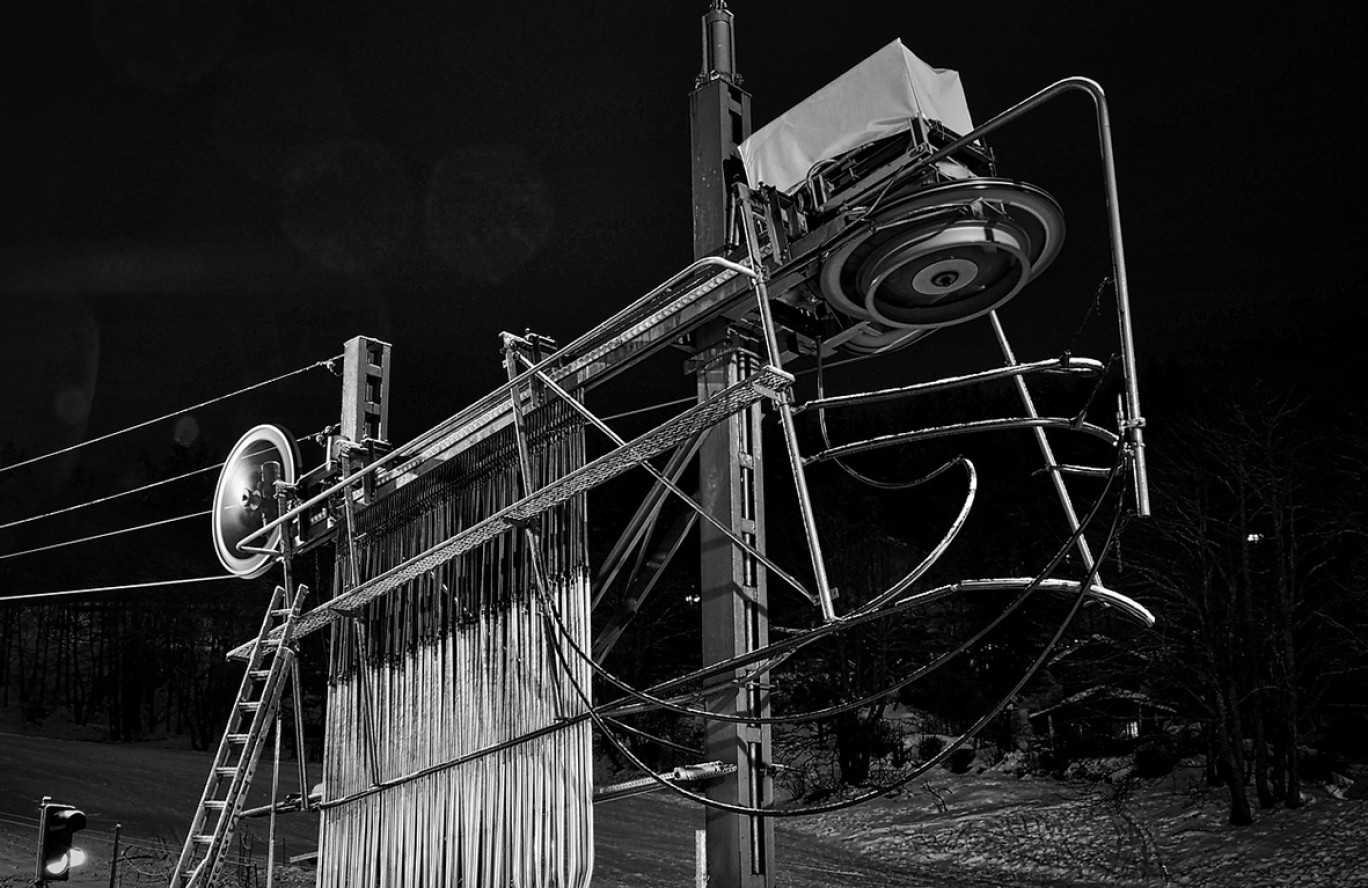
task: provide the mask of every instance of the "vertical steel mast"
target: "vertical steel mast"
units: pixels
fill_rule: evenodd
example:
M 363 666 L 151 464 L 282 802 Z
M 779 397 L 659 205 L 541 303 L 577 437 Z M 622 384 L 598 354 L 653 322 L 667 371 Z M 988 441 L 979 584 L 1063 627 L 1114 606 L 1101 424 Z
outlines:
M 703 66 L 690 98 L 694 257 L 717 253 L 737 240 L 732 236 L 732 184 L 742 176 L 738 146 L 751 132 L 750 99 L 736 74 L 733 17 L 723 0 L 714 0 L 702 21 Z M 714 527 L 700 523 L 701 561 L 702 662 L 711 664 L 768 644 L 769 627 L 765 570 Z M 708 512 L 762 553 L 765 548 L 763 464 L 760 429 L 761 407 L 757 404 L 715 426 L 705 437 L 699 453 L 700 501 Z M 773 884 L 773 832 L 771 819 L 706 809 L 708 875 L 711 888 L 770 888 Z M 762 807 L 772 802 L 771 731 L 768 725 L 714 721 L 706 736 L 707 758 L 736 765 L 736 774 L 710 785 L 709 797 L 736 805 Z M 700 401 L 748 376 L 759 364 L 760 343 L 724 319 L 704 327 L 696 336 L 694 362 Z M 744 669 L 715 678 L 707 698 L 713 711 L 764 716 L 769 715 L 768 679 L 749 681 Z

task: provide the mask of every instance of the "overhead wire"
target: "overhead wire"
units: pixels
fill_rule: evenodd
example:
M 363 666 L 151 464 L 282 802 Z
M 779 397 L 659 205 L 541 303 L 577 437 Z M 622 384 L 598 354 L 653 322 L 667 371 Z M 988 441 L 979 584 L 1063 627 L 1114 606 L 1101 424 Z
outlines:
M 1103 370 L 1094 384 L 1080 409 L 1073 417 L 1073 425 L 1080 428 L 1086 420 L 1087 415 L 1095 400 L 1105 384 L 1110 378 L 1111 370 L 1115 363 L 1121 356 L 1114 352 L 1109 358 Z
M 336 362 L 346 356 L 337 355 L 330 358 L 316 362 L 242 388 L 148 420 L 56 450 L 0 467 L 0 474 L 105 441 L 123 434 L 150 426 L 181 415 L 289 378 L 316 369 L 325 367 L 334 371 Z
M 326 368 L 335 373 L 336 362 L 345 356 L 337 355 L 183 408 L 73 445 L 0 467 L 0 473 L 25 466 L 119 436 L 319 368 Z M 0 602 L 21 601 L 202 583 L 234 578 L 233 574 L 213 575 L 108 585 L 4 596 L 0 596 Z M 217 463 L 117 493 L 42 513 L 0 523 L 1 530 L 69 513 L 122 498 L 220 469 L 224 463 Z M 203 511 L 17 551 L 0 554 L 0 561 L 121 535 L 178 522 L 205 517 L 213 510 Z
M 213 513 L 212 508 L 198 512 L 151 522 L 56 543 L 49 544 L 15 552 L 0 554 L 0 561 L 6 560 L 30 554 L 62 548 L 68 546 L 121 535 L 168 524 L 207 516 Z
M 0 602 L 4 602 L 100 593 L 144 589 L 165 586 L 184 585 L 240 578 L 235 574 L 220 574 L 201 577 L 185 578 L 93 587 L 14 595 L 0 596 Z
M 603 421 L 607 422 L 632 416 L 687 404 L 697 403 L 698 399 L 695 395 L 630 410 L 602 417 Z
M 224 464 L 218 463 L 169 478 L 150 483 L 124 491 L 81 503 L 61 508 L 41 514 L 14 520 L 0 524 L 0 530 L 52 517 L 107 502 L 169 484 L 221 468 Z

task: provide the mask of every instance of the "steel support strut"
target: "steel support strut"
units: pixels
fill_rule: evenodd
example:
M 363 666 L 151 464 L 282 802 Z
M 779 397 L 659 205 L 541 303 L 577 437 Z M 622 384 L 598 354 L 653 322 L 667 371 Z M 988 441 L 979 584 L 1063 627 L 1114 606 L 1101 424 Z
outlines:
M 362 617 L 353 617 L 349 622 L 352 638 L 352 646 L 363 733 L 364 749 L 373 785 L 379 785 L 381 779 L 375 708 L 366 670 L 366 661 L 368 650 L 368 635 Z M 360 583 L 360 572 L 354 499 L 350 485 L 341 487 L 346 537 L 347 591 L 355 590 Z M 344 475 L 351 476 L 353 467 L 351 452 L 345 446 L 339 457 Z
M 1116 174 L 1109 112 L 1104 91 L 1096 81 L 1085 77 L 1073 76 L 1059 81 L 1041 90 L 966 134 L 941 147 L 906 169 L 904 175 L 909 176 L 936 163 L 1065 92 L 1075 90 L 1086 92 L 1094 102 L 1107 208 L 1107 220 L 1116 293 L 1124 383 L 1124 415 L 1122 434 L 1130 446 L 1138 517 L 1150 516 L 1150 502 L 1143 430 L 1145 423 L 1140 405 L 1138 377 Z
M 519 353 L 515 337 L 504 333 L 503 342 L 506 369 L 510 382 L 510 395 L 520 478 L 522 482 L 522 496 L 529 496 L 538 488 L 533 475 L 525 425 L 521 388 L 516 382 L 518 375 L 517 366 Z M 544 607 L 550 599 L 550 593 L 541 558 L 540 536 L 531 521 L 522 528 L 527 541 L 533 577 L 540 601 Z
M 817 599 L 796 579 L 766 556 L 762 549 L 739 534 L 724 521 L 708 511 L 705 504 L 700 504 L 663 473 L 643 459 L 639 465 L 653 476 L 658 484 L 674 494 L 686 505 L 696 512 L 704 521 L 726 537 L 749 557 L 754 559 L 785 581 L 806 598 L 816 604 Z M 564 400 L 620 448 L 628 443 L 602 420 L 548 376 L 538 371 L 535 376 L 551 391 Z M 745 380 L 745 374 L 736 381 Z
M 1071 533 L 1078 532 L 1080 524 L 1071 496 L 1055 457 L 1044 428 L 1037 424 L 1032 430 L 1057 497 L 1065 515 Z M 1005 362 L 1013 368 L 1019 365 L 1007 338 L 997 311 L 991 311 L 989 317 Z M 1022 375 L 1014 375 L 1012 378 L 1024 409 L 1031 419 L 1040 418 L 1027 385 Z M 1093 571 L 1095 560 L 1086 537 L 1078 533 L 1076 544 L 1086 570 Z
M 791 396 L 776 399 L 775 406 L 779 416 L 815 580 L 823 620 L 828 623 L 835 619 L 833 598 L 827 576 L 802 458 L 797 441 Z M 737 183 L 738 211 L 741 215 L 744 235 L 751 266 L 759 273 L 751 280 L 763 329 L 768 359 L 771 365 L 782 368 L 776 330 L 769 304 L 764 269 L 759 247 L 749 189 L 743 184 Z

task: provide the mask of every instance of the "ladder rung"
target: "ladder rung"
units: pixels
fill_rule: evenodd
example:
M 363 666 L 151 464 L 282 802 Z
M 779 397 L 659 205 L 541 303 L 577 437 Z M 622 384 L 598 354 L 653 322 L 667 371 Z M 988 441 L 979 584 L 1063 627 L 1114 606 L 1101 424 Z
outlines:
M 292 600 L 278 587 L 269 607 L 266 619 L 250 656 L 248 670 L 224 732 L 222 744 L 211 768 L 211 778 L 200 801 L 200 807 L 184 846 L 172 884 L 181 884 L 180 880 L 213 880 L 219 863 L 214 856 L 215 842 L 222 846 L 239 817 L 257 761 L 258 745 L 264 729 L 259 723 L 264 714 L 273 712 L 278 705 L 283 687 L 280 681 L 282 667 L 291 663 L 298 651 L 284 643 L 287 628 L 298 616 L 305 589 L 302 585 Z M 198 853 L 203 858 L 196 866 L 182 870 Z M 197 829 L 211 828 L 213 833 L 193 833 Z M 208 826 L 215 819 L 218 825 Z

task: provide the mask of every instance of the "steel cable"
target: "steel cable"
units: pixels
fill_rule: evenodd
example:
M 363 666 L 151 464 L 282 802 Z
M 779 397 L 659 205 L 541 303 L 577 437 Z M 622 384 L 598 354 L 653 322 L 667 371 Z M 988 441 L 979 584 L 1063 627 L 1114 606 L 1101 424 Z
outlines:
M 313 363 L 289 372 L 157 417 L 53 451 L 0 467 L 0 474 L 105 441 L 123 434 L 140 429 L 213 404 L 312 370 L 325 367 L 332 370 L 336 362 L 345 356 L 338 355 L 331 358 Z
M 27 600 L 140 589 L 153 588 L 163 586 L 183 585 L 239 578 L 234 573 L 192 578 L 186 578 L 84 588 L 4 596 L 0 596 L 0 602 Z
M 172 518 L 155 521 L 120 529 L 19 551 L 0 554 L 0 561 L 35 553 L 57 549 L 64 547 L 125 534 L 181 521 L 204 517 L 212 514 L 212 508 L 202 511 Z
M 0 530 L 36 521 L 114 500 L 178 481 L 221 468 L 224 463 L 218 463 L 172 477 L 92 500 L 58 509 L 45 513 L 15 520 L 0 524 Z
M 697 402 L 699 398 L 695 395 L 685 397 L 626 411 L 602 417 L 603 422 L 607 422 L 645 413 Z

